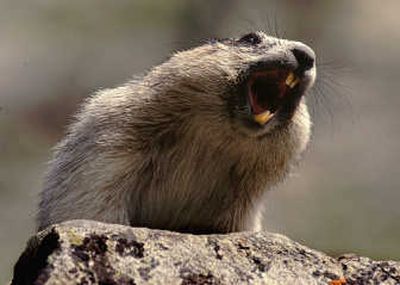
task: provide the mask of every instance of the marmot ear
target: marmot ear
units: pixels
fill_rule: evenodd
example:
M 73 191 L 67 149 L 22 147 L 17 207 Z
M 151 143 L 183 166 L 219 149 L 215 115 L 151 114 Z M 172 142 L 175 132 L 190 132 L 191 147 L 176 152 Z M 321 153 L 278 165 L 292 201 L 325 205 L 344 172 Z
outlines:
M 261 43 L 262 39 L 261 38 L 258 34 L 254 33 L 250 33 L 241 37 L 238 41 L 240 43 L 250 45 L 256 45 L 260 43 Z

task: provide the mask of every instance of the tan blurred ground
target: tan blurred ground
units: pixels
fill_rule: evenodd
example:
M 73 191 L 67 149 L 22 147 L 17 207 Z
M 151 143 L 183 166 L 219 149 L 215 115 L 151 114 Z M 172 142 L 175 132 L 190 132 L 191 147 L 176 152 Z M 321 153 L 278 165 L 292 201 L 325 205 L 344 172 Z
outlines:
M 299 169 L 288 182 L 267 195 L 268 203 L 266 223 L 270 230 L 281 232 L 310 246 L 332 253 L 354 252 L 379 258 L 400 259 L 400 169 L 400 116 L 399 112 L 400 38 L 400 2 L 396 0 L 376 1 L 369 0 L 293 1 L 244 1 L 234 0 L 212 1 L 136 1 L 76 0 L 42 1 L 0 0 L 0 284 L 10 277 L 11 267 L 33 229 L 33 219 L 45 163 L 50 156 L 50 148 L 61 136 L 66 123 L 84 97 L 96 89 L 115 86 L 161 62 L 174 50 L 189 47 L 206 38 L 236 36 L 249 30 L 260 29 L 304 41 L 316 49 L 320 61 L 318 93 L 310 94 L 314 108 L 315 133 L 311 147 Z

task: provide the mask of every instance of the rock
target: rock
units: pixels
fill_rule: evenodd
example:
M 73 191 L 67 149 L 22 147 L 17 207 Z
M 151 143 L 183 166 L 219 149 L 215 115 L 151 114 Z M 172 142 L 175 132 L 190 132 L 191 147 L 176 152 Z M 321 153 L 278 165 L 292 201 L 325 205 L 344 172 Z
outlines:
M 333 285 L 354 284 L 400 284 L 400 262 L 387 261 L 379 262 L 363 257 L 348 255 L 335 259 L 315 250 L 310 249 L 281 235 L 265 232 L 246 232 L 223 235 L 194 235 L 109 224 L 83 220 L 77 220 L 55 225 L 31 238 L 26 249 L 15 266 L 12 284 L 131 284 L 309 284 L 329 284 Z

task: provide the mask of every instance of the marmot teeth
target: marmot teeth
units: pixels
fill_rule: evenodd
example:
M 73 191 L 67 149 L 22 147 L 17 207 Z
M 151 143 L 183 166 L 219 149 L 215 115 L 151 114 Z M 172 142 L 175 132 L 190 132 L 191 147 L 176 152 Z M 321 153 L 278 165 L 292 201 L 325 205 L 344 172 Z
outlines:
M 285 84 L 291 88 L 292 89 L 299 83 L 300 79 L 292 72 L 290 72 L 287 77 L 285 81 Z
M 272 113 L 268 110 L 265 111 L 259 114 L 254 115 L 254 120 L 261 125 L 265 125 L 269 120 L 273 118 L 274 114 L 275 113 Z

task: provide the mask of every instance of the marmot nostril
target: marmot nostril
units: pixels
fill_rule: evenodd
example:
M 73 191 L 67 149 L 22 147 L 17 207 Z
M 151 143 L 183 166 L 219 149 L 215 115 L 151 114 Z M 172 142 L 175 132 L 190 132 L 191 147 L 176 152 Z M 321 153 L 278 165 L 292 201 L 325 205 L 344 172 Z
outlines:
M 303 71 L 305 71 L 311 69 L 314 65 L 315 59 L 315 55 L 313 51 L 308 47 L 304 45 L 299 45 L 292 49 L 292 52 L 296 59 L 299 65 L 299 69 Z

